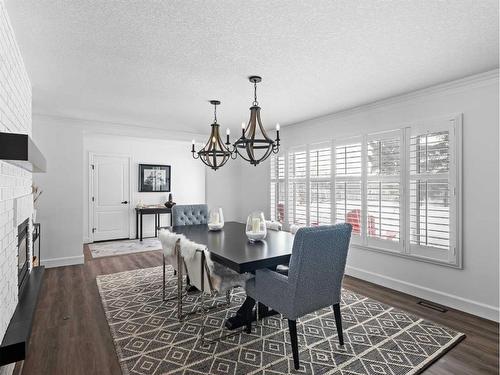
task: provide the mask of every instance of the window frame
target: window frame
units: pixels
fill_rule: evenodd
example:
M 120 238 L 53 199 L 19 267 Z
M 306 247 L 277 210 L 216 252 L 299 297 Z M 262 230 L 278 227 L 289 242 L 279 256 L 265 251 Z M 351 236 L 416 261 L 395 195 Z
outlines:
M 274 158 L 283 157 L 285 168 L 284 182 L 285 186 L 285 210 L 284 227 L 289 228 L 290 224 L 289 215 L 291 211 L 289 186 L 291 182 L 305 182 L 306 190 L 306 225 L 310 225 L 311 182 L 327 180 L 330 184 L 330 214 L 331 222 L 335 223 L 337 219 L 336 204 L 336 188 L 337 182 L 346 181 L 361 181 L 361 234 L 352 237 L 351 242 L 352 246 L 359 249 L 383 253 L 405 258 L 454 268 L 463 269 L 462 231 L 462 113 L 446 116 L 442 116 L 411 123 L 384 131 L 336 139 L 292 147 L 272 157 Z M 449 130 L 449 165 L 448 180 L 450 203 L 450 219 L 449 223 L 450 245 L 448 249 L 415 245 L 411 245 L 410 240 L 410 138 L 412 133 L 425 132 L 437 132 L 443 130 Z M 397 179 L 392 176 L 386 180 L 394 181 L 398 180 L 400 188 L 400 225 L 399 242 L 367 236 L 367 186 L 369 182 L 377 179 L 367 175 L 367 149 L 368 141 L 375 139 L 379 140 L 394 138 L 394 134 L 400 137 L 400 172 Z M 336 147 L 361 142 L 361 176 L 336 176 Z M 331 170 L 329 178 L 317 177 L 311 178 L 310 174 L 311 160 L 309 151 L 330 146 L 330 166 Z M 290 179 L 289 172 L 289 157 L 290 153 L 303 151 L 306 156 L 306 165 L 305 178 Z M 381 181 L 387 179 L 379 175 Z M 435 256 L 442 251 L 444 255 Z
M 413 133 L 420 134 L 433 133 L 443 131 L 448 131 L 449 137 L 449 166 L 447 176 L 450 201 L 449 214 L 449 249 L 442 249 L 435 247 L 416 245 L 412 245 L 410 239 L 410 215 L 407 213 L 405 228 L 406 226 L 406 241 L 405 254 L 412 258 L 416 258 L 434 263 L 448 265 L 461 269 L 463 266 L 462 262 L 461 235 L 462 218 L 461 205 L 461 190 L 462 183 L 461 179 L 462 157 L 462 115 L 457 115 L 444 118 L 436 118 L 420 122 L 410 127 L 405 127 L 405 138 L 408 146 L 405 150 L 407 167 L 406 170 L 406 191 L 407 207 L 409 212 L 411 176 L 410 165 L 410 138 Z M 426 181 L 444 179 L 442 174 L 422 174 Z M 435 252 L 440 252 L 440 258 L 433 256 Z

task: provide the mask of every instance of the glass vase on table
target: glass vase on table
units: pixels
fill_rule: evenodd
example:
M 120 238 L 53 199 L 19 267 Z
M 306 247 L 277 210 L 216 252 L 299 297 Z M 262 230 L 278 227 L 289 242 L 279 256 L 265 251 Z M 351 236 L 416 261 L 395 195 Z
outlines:
M 265 221 L 264 213 L 260 211 L 261 212 L 254 212 L 249 215 L 247 219 L 246 230 L 246 235 L 250 242 L 254 242 L 262 240 L 266 237 L 267 233 Z
M 210 231 L 216 231 L 221 230 L 224 226 L 224 220 L 223 215 L 222 208 L 218 208 L 214 209 L 209 210 L 209 219 L 207 224 Z

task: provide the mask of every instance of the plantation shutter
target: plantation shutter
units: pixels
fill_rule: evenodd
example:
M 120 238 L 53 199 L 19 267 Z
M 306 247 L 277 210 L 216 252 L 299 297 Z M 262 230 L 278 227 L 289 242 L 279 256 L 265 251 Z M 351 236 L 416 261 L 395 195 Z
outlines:
M 284 222 L 285 216 L 285 160 L 284 156 L 273 155 L 271 158 L 271 165 L 270 178 L 271 182 L 270 191 L 270 218 L 275 221 Z
M 288 158 L 288 224 L 307 225 L 307 158 L 307 154 L 305 150 L 289 151 Z
M 410 253 L 422 257 L 454 263 L 458 263 L 455 250 L 456 194 L 454 177 L 456 168 L 454 152 L 455 122 L 449 120 L 435 123 L 426 127 L 416 127 L 409 129 L 409 153 L 408 157 L 409 169 L 409 211 L 408 234 L 410 245 Z
M 401 229 L 403 225 L 401 212 L 402 202 L 401 172 L 402 156 L 401 148 L 402 140 L 401 130 L 367 136 L 366 151 L 366 173 L 367 177 L 366 200 L 367 216 L 366 214 L 367 243 L 376 246 L 388 246 L 400 249 Z M 382 245 L 380 241 L 389 241 L 395 243 L 394 245 L 386 244 Z
M 331 164 L 331 146 L 327 144 L 311 146 L 309 153 L 309 188 L 310 186 L 309 221 L 311 226 L 320 225 L 331 224 Z
M 335 144 L 335 219 L 335 223 L 344 222 L 350 223 L 353 227 L 352 232 L 353 236 L 361 236 L 363 224 L 362 221 L 362 175 L 362 145 L 361 141 L 352 140 Z
M 450 210 L 450 203 L 448 177 L 449 167 L 449 131 L 412 135 L 410 141 L 410 243 L 421 246 L 426 246 L 444 249 L 448 249 L 450 244 L 450 228 L 449 224 Z

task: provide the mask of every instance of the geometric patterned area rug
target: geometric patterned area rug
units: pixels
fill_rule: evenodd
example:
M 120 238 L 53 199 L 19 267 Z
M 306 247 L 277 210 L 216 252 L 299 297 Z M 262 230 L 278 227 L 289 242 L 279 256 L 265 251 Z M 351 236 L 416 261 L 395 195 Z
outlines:
M 300 318 L 297 326 L 301 367 L 299 371 L 294 370 L 287 322 L 278 315 L 267 318 L 253 326 L 251 334 L 241 332 L 216 342 L 202 341 L 199 336 L 202 322 L 199 314 L 195 314 L 181 322 L 177 322 L 176 301 L 162 301 L 162 266 L 97 276 L 97 284 L 120 364 L 124 375 L 141 374 L 205 374 L 324 374 L 365 375 L 384 374 L 399 375 L 420 373 L 434 361 L 448 351 L 465 336 L 461 333 L 414 316 L 395 308 L 348 290 L 343 289 L 341 306 L 344 334 L 344 346 L 339 346 L 332 308 L 326 308 Z M 210 340 L 227 335 L 223 327 L 225 318 L 232 316 L 245 298 L 244 290 L 240 290 L 232 295 L 230 308 L 223 310 L 212 310 L 205 319 L 205 336 Z M 167 291 L 169 297 L 176 294 L 176 281 L 171 267 L 167 271 Z M 185 311 L 196 311 L 195 304 L 199 298 L 199 294 L 190 294 L 185 299 Z
M 126 240 L 112 241 L 92 243 L 88 245 L 93 258 L 96 258 L 109 256 L 129 254 L 162 249 L 161 242 L 156 238 L 147 238 L 142 241 L 136 240 Z

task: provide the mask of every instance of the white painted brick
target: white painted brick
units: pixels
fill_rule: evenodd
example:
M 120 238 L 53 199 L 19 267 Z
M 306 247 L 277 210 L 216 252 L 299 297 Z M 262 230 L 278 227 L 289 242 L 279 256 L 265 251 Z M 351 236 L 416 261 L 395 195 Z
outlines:
M 32 177 L 30 173 L 4 162 L 0 162 L 0 341 L 4 334 L 17 303 L 17 226 L 14 222 L 14 200 L 31 192 Z M 18 132 L 31 135 L 31 85 L 5 8 L 4 1 L 0 0 L 0 132 Z M 0 375 L 10 375 L 13 369 L 12 365 L 0 367 Z M 30 212 L 26 212 L 26 216 L 30 216 Z

